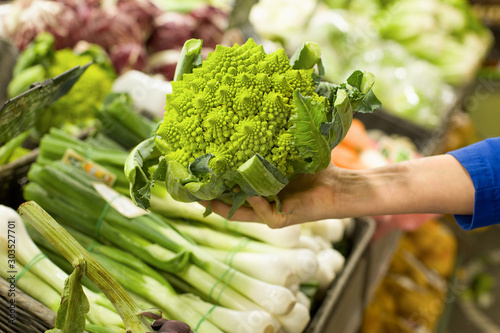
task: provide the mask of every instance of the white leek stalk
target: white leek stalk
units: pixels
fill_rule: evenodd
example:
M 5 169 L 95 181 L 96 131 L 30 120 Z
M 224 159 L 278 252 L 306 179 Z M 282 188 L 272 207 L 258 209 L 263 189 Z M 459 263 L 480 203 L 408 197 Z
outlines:
M 179 296 L 182 301 L 198 311 L 203 315 L 207 314 L 207 319 L 217 324 L 222 329 L 227 332 L 242 333 L 250 332 L 255 333 L 272 333 L 280 326 L 268 312 L 258 310 L 238 311 L 223 307 L 211 304 L 202 300 L 198 297 L 192 294 L 183 294 Z
M 298 303 L 302 304 L 304 306 L 310 311 L 311 309 L 311 301 L 309 297 L 303 292 L 299 290 L 296 294 L 297 299 Z
M 264 224 L 234 221 L 230 221 L 220 215 L 213 213 L 205 217 L 204 215 L 205 209 L 202 205 L 196 202 L 185 203 L 174 200 L 168 193 L 164 192 L 160 197 L 156 195 L 152 195 L 150 201 L 152 210 L 164 216 L 172 218 L 179 218 L 188 219 L 201 222 L 212 226 L 216 228 L 231 231 L 260 240 L 273 245 L 284 247 L 292 247 L 296 246 L 299 240 L 301 225 L 288 226 L 287 228 L 273 229 Z
M 287 288 L 277 285 L 272 284 L 256 279 L 230 267 L 222 262 L 217 260 L 203 251 L 197 246 L 189 242 L 175 230 L 169 227 L 161 227 L 156 230 L 163 236 L 170 241 L 175 242 L 193 253 L 195 259 L 198 265 L 214 276 L 221 277 L 221 281 L 232 287 L 274 315 L 284 315 L 291 311 L 296 303 L 296 299 L 293 293 Z
M 283 248 L 260 242 L 246 239 L 204 227 L 197 227 L 185 224 L 179 223 L 175 225 L 180 231 L 188 235 L 198 243 L 206 246 L 229 251 L 240 250 L 250 252 L 278 254 L 286 264 L 292 264 L 294 272 L 299 279 L 299 283 L 308 281 L 314 276 L 318 266 L 316 255 L 311 249 L 305 249 Z
M 320 250 L 321 250 L 322 246 L 315 238 L 314 236 L 305 235 L 301 235 L 300 238 L 299 243 L 296 248 L 306 248 L 311 250 L 316 253 Z
M 342 219 L 325 219 L 312 222 L 303 223 L 302 228 L 307 230 L 310 234 L 319 236 L 323 238 L 330 243 L 336 243 L 343 239 L 345 231 L 345 225 Z
M 289 333 L 299 333 L 303 332 L 310 320 L 310 313 L 308 308 L 300 303 L 296 303 L 293 309 L 287 315 L 279 316 L 279 320 L 281 324 L 283 331 Z
M 61 295 L 49 285 L 29 271 L 25 271 L 20 279 L 14 282 L 14 281 L 18 274 L 25 268 L 17 262 L 14 269 L 8 265 L 7 240 L 0 237 L 0 276 L 16 288 L 18 288 L 28 295 L 37 300 L 55 312 L 56 312 L 59 307 L 61 300 Z M 15 270 L 16 274 L 8 273 Z
M 248 275 L 258 279 L 269 283 L 283 286 L 289 288 L 295 285 L 298 280 L 293 270 L 293 264 L 286 260 L 282 260 L 282 256 L 278 254 L 235 251 L 227 251 L 204 246 L 200 246 L 201 249 L 211 255 L 215 258 Z

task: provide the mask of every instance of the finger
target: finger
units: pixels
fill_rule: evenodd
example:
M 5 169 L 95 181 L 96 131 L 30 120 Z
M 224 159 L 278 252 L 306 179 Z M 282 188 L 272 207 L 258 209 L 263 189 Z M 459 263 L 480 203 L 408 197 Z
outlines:
M 288 218 L 287 215 L 281 214 L 277 209 L 276 204 L 272 204 L 268 202 L 265 198 L 258 196 L 248 197 L 247 200 L 252 207 L 255 214 L 259 217 L 259 221 L 261 221 L 267 225 L 272 228 L 280 228 L 286 226 Z
M 257 222 L 264 223 L 259 220 L 259 216 L 254 212 L 252 208 L 244 206 L 238 208 L 231 218 L 229 220 L 233 221 L 250 222 Z M 207 201 L 201 203 L 206 207 L 210 202 L 211 209 L 213 212 L 225 218 L 227 218 L 231 209 L 231 206 L 217 200 Z

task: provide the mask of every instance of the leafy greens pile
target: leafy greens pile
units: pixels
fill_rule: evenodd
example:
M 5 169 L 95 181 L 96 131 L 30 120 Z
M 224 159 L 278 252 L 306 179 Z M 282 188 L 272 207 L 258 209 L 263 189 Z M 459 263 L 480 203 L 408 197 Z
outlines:
M 261 195 L 277 201 L 276 195 L 293 177 L 303 173 L 315 173 L 326 168 L 330 162 L 331 151 L 344 137 L 350 126 L 354 112 L 371 112 L 382 106 L 371 90 L 375 80 L 371 73 L 356 71 L 341 85 L 319 81 L 324 72 L 319 45 L 306 41 L 290 59 L 283 49 L 268 54 L 250 38 L 245 44 L 231 47 L 218 46 L 203 62 L 200 54 L 203 41 L 192 39 L 185 43 L 176 71 L 172 94 L 167 95 L 166 112 L 155 136 L 139 144 L 131 153 L 125 166 L 125 172 L 131 184 L 131 196 L 138 205 L 144 208 L 149 206 L 150 188 L 158 181 L 165 183 L 167 190 L 174 199 L 185 202 L 218 199 L 234 204 L 232 212 L 246 201 L 247 196 Z

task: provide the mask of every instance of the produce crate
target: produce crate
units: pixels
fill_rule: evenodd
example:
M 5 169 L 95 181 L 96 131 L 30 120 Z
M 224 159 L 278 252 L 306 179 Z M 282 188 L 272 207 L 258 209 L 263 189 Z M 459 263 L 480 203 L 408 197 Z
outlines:
M 375 221 L 369 218 L 361 218 L 355 220 L 355 227 L 348 239 L 351 245 L 351 250 L 346 259 L 346 263 L 344 268 L 332 284 L 311 320 L 304 333 L 320 333 L 333 332 L 352 333 L 357 332 L 362 319 L 363 311 L 365 306 L 366 294 L 367 275 L 369 266 L 369 254 L 368 250 L 370 242 L 375 230 Z
M 10 163 L 0 166 L 0 204 L 12 207 L 18 207 L 23 201 L 21 187 L 27 183 L 27 173 L 31 165 L 36 159 L 38 155 L 38 148 Z
M 13 292 L 10 288 L 10 284 L 5 280 L 0 277 L 0 332 L 7 333 L 32 332 L 43 332 L 54 327 L 55 317 L 55 313 L 40 303 L 18 289 Z M 15 307 L 10 308 L 13 300 Z M 8 321 L 13 320 L 13 323 Z

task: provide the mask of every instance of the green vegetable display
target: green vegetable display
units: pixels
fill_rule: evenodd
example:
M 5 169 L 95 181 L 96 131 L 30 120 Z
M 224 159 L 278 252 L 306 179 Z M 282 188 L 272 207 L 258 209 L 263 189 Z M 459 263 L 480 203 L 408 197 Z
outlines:
M 22 147 L 22 143 L 26 140 L 29 135 L 28 130 L 18 135 L 10 140 L 4 145 L 0 147 L 0 166 L 8 163 L 25 154 L 30 151 Z
M 321 45 L 323 62 L 326 69 L 324 79 L 334 82 L 342 80 L 356 68 L 373 73 L 377 79 L 372 91 L 384 102 L 384 110 L 429 130 L 435 129 L 443 124 L 443 119 L 463 95 L 463 87 L 472 83 L 475 76 L 490 48 L 493 40 L 491 33 L 476 16 L 468 0 L 262 0 L 253 6 L 249 16 L 252 26 L 261 39 L 278 43 L 288 51 L 293 50 L 305 40 L 313 41 Z
M 116 74 L 103 50 L 96 45 L 89 44 L 86 50 L 82 52 L 77 52 L 71 49 L 54 50 L 54 37 L 48 33 L 41 33 L 36 38 L 21 54 L 13 72 L 14 76 L 8 87 L 9 96 L 14 97 L 29 89 L 30 85 L 61 74 L 77 66 L 93 63 L 82 75 L 72 88 L 69 93 L 61 98 L 46 109 L 36 126 L 37 134 L 42 135 L 52 127 L 60 127 L 64 126 L 82 128 L 92 123 L 94 119 L 96 109 L 100 107 L 106 94 L 110 92 L 112 84 Z
M 327 167 L 330 162 L 330 151 L 342 140 L 350 126 L 354 111 L 371 112 L 381 106 L 371 90 L 375 80 L 371 73 L 356 71 L 341 86 L 320 81 L 323 71 L 320 47 L 315 43 L 307 42 L 289 59 L 283 49 L 267 55 L 262 47 L 250 39 L 244 44 L 231 47 L 218 46 L 203 62 L 200 54 L 202 42 L 198 40 L 186 41 L 176 72 L 172 94 L 167 95 L 166 112 L 155 136 L 141 143 L 132 151 L 125 166 L 125 171 L 131 184 L 131 195 L 140 207 L 149 207 L 150 186 L 157 181 L 164 181 L 171 196 L 178 201 L 188 202 L 218 198 L 233 203 L 233 211 L 245 202 L 247 196 L 263 195 L 272 199 L 295 176 L 302 173 L 314 173 Z M 155 165 L 157 170 L 151 175 L 149 167 Z M 317 65 L 318 73 L 313 70 Z M 237 186 L 241 191 L 234 191 Z

